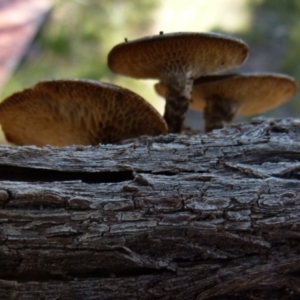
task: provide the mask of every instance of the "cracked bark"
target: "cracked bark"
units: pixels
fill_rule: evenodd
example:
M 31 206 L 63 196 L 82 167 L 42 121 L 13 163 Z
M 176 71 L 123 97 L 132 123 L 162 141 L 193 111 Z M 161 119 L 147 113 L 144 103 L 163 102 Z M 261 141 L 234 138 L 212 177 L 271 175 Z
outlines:
M 300 121 L 295 119 L 276 120 L 256 119 L 249 124 L 237 125 L 205 135 L 169 135 L 152 138 L 143 138 L 118 145 L 102 145 L 95 147 L 38 148 L 34 147 L 0 147 L 0 299 L 247 299 L 299 299 L 300 291 Z

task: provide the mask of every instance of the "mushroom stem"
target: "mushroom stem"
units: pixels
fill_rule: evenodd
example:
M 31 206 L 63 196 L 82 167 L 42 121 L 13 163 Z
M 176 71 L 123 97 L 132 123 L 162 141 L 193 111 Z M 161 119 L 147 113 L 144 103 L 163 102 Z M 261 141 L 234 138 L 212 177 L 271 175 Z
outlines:
M 232 102 L 217 95 L 214 95 L 206 99 L 206 104 L 204 109 L 205 129 L 206 132 L 210 132 L 215 129 L 219 129 L 231 124 L 238 110 L 237 106 L 229 103 Z
M 185 77 L 181 76 L 175 76 L 177 77 L 172 77 L 165 80 L 166 90 L 166 97 L 165 95 L 166 102 L 165 109 L 164 118 L 168 126 L 170 133 L 181 133 L 182 127 L 189 105 L 191 101 L 191 95 L 193 84 L 193 79 L 186 76 Z

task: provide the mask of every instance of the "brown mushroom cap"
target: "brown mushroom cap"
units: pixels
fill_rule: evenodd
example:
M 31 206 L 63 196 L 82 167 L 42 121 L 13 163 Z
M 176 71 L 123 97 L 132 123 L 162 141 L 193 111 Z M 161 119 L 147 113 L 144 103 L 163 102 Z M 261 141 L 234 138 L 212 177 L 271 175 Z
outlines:
M 227 100 L 233 105 L 238 108 L 238 113 L 244 115 L 249 115 L 261 113 L 274 108 L 288 101 L 297 91 L 297 85 L 295 81 L 292 77 L 281 74 L 241 74 L 211 82 L 203 83 L 196 80 L 193 87 L 193 102 L 190 104 L 190 108 L 203 111 L 205 104 L 205 100 L 217 96 Z
M 33 145 L 42 146 L 46 145 L 65 146 L 74 144 L 87 145 L 95 145 L 99 143 L 113 143 L 125 139 L 137 137 L 141 135 L 157 135 L 167 132 L 167 127 L 164 121 L 157 111 L 141 97 L 126 89 L 110 84 L 95 81 L 79 80 L 56 80 L 39 82 L 33 87 L 14 94 L 4 100 L 0 105 L 0 123 L 8 141 L 18 145 Z
M 188 107 L 191 109 L 203 111 L 206 105 L 206 102 L 214 97 L 225 99 L 229 101 L 233 105 L 238 106 L 238 113 L 245 115 L 258 114 L 276 107 L 282 104 L 291 98 L 297 92 L 297 85 L 295 81 L 292 77 L 281 74 L 226 74 L 222 75 L 214 75 L 201 77 L 195 80 L 194 82 L 192 94 L 192 101 Z M 160 82 L 155 85 L 155 89 L 158 94 L 165 97 L 166 91 L 165 86 Z
M 118 44 L 111 50 L 108 56 L 108 66 L 113 72 L 136 78 L 145 78 L 159 79 L 163 80 L 171 74 L 180 73 L 188 73 L 189 76 L 194 78 L 211 73 L 228 69 L 242 64 L 248 56 L 248 46 L 240 40 L 222 35 L 216 34 L 185 32 L 179 32 L 152 36 Z

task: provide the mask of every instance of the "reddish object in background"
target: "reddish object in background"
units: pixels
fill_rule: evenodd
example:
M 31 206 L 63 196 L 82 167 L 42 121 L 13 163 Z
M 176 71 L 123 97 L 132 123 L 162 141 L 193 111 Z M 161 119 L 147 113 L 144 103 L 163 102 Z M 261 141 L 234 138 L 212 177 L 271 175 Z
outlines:
M 28 49 L 38 30 L 43 23 L 52 5 L 52 0 L 0 0 L 0 92 L 4 84 L 15 69 Z

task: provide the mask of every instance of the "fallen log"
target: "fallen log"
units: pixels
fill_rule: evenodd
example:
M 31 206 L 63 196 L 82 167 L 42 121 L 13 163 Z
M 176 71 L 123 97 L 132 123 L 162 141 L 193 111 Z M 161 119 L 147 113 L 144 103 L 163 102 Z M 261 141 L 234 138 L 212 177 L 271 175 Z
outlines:
M 143 137 L 116 145 L 101 145 L 94 147 L 75 146 L 62 148 L 46 147 L 0 147 L 0 299 L 248 299 L 300 299 L 300 119 L 255 119 L 249 124 L 239 124 L 207 134 L 181 135 L 172 134 L 156 137 Z

